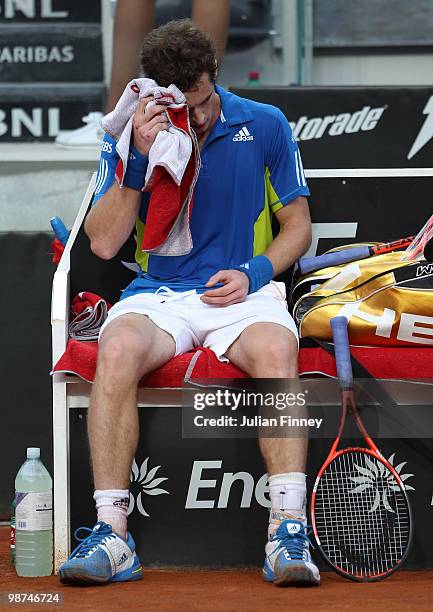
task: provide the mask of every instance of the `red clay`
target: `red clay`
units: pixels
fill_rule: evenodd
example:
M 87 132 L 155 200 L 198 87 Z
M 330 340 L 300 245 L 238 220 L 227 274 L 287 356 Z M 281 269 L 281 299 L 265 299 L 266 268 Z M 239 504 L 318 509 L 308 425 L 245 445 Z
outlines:
M 8 528 L 2 527 L 0 531 L 0 593 L 18 592 L 61 593 L 63 598 L 61 606 L 17 605 L 9 609 L 38 610 L 58 609 L 77 612 L 98 611 L 102 612 L 143 610 L 150 612 L 158 611 L 237 612 L 304 610 L 334 611 L 343 610 L 386 612 L 433 611 L 433 571 L 400 571 L 382 582 L 363 584 L 350 582 L 330 572 L 323 573 L 321 587 L 306 589 L 292 588 L 280 589 L 263 581 L 260 570 L 218 570 L 212 571 L 192 570 L 146 570 L 144 580 L 135 582 L 94 587 L 74 587 L 61 585 L 55 576 L 35 579 L 18 577 L 9 563 L 8 540 Z

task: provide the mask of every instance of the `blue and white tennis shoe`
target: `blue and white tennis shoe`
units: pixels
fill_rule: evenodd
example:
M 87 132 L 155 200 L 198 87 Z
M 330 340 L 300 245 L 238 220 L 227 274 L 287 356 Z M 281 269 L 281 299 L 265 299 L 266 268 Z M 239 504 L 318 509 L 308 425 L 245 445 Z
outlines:
M 72 553 L 69 558 L 59 569 L 59 576 L 62 583 L 98 583 L 98 584 L 111 582 L 137 580 L 143 578 L 143 570 L 135 550 L 135 542 L 129 533 L 126 541 L 113 531 L 111 526 L 101 521 L 96 524 L 93 529 L 85 527 L 78 528 L 75 533 L 75 538 L 81 542 Z M 77 534 L 82 530 L 90 532 L 89 536 L 81 539 Z
M 308 537 L 307 529 L 301 521 L 290 519 L 282 521 L 275 533 L 268 541 L 265 548 L 266 557 L 263 569 L 264 579 L 278 586 L 312 586 L 319 585 L 320 581 L 319 571 L 311 557 L 309 547 L 310 541 Z

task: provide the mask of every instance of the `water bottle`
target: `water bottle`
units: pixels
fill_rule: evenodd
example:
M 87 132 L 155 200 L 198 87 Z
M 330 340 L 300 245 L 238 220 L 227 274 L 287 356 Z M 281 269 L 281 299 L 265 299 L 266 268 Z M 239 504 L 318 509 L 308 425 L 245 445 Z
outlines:
M 11 506 L 11 510 L 10 531 L 10 561 L 11 565 L 15 565 L 15 527 L 16 529 L 15 515 L 16 501 L 14 496 Z
M 40 459 L 40 448 L 27 448 L 27 459 L 18 472 L 15 480 L 16 500 L 16 534 L 15 567 L 18 575 L 32 577 L 51 575 L 53 562 L 52 496 L 52 479 Z
M 261 86 L 260 77 L 260 73 L 257 71 L 252 71 L 248 73 L 248 79 L 247 86 L 250 87 L 259 87 Z
M 66 227 L 60 217 L 56 216 L 50 219 L 50 223 L 53 230 L 57 239 L 65 246 L 68 240 L 70 232 Z

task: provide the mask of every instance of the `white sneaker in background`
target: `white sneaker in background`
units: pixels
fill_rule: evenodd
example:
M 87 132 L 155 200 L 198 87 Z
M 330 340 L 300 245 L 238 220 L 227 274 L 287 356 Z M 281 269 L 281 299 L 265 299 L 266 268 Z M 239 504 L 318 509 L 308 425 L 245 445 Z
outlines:
M 87 148 L 100 147 L 102 143 L 104 132 L 101 126 L 101 120 L 103 116 L 103 112 L 91 112 L 82 118 L 84 126 L 74 130 L 60 131 L 55 140 L 56 144 L 64 147 L 79 148 Z

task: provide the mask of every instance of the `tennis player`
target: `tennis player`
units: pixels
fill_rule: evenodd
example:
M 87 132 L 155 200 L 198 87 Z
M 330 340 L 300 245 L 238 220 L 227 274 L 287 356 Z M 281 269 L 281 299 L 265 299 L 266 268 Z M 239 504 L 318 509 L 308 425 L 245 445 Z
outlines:
M 173 357 L 200 345 L 211 348 L 222 362 L 229 360 L 254 378 L 297 378 L 298 332 L 284 302 L 282 285 L 271 280 L 288 268 L 307 250 L 311 240 L 311 225 L 307 199 L 309 193 L 298 148 L 284 115 L 277 108 L 238 97 L 216 85 L 217 67 L 213 42 L 188 19 L 166 23 L 146 36 L 141 53 L 142 73 L 164 87 L 174 83 L 186 96 L 192 126 L 200 145 L 202 166 L 196 187 L 190 225 L 194 248 L 185 256 L 157 256 L 136 251 L 140 272 L 111 310 L 100 334 L 97 371 L 90 402 L 88 427 L 95 491 L 97 523 L 60 569 L 60 580 L 73 583 L 100 583 L 141 579 L 142 570 L 131 534 L 127 530 L 128 489 L 130 470 L 139 437 L 137 386 L 141 378 Z M 278 585 L 317 585 L 320 579 L 318 569 L 311 559 L 306 524 L 306 480 L 305 469 L 307 442 L 305 438 L 262 438 L 259 442 L 269 476 L 271 505 L 264 568 L 265 579 Z M 169 128 L 163 106 L 156 106 L 144 114 L 149 98 L 141 100 L 133 120 L 133 143 L 124 187 L 120 189 L 114 175 L 118 159 L 113 138 L 105 134 L 93 207 L 84 224 L 94 253 L 104 259 L 113 258 L 136 225 L 137 235 L 142 237 L 150 194 L 141 192 L 151 147 L 158 133 Z M 280 225 L 279 235 L 273 240 L 270 222 L 274 214 Z

